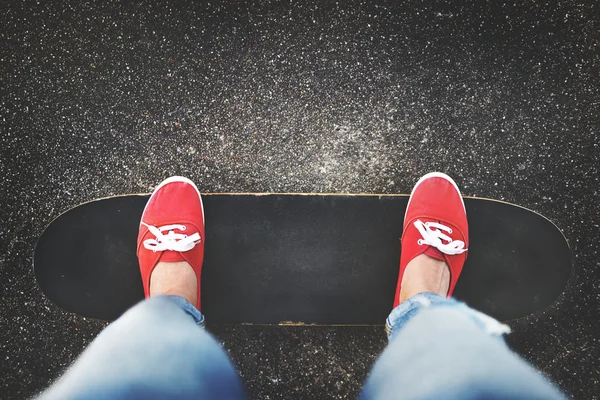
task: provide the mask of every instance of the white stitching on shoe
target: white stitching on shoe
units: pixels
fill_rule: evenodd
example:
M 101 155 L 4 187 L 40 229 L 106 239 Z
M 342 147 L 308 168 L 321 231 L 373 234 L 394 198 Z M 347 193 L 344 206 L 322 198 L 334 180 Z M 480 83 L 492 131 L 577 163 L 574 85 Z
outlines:
M 413 223 L 423 238 L 418 240 L 418 245 L 426 244 L 435 247 L 443 253 L 450 255 L 456 255 L 468 251 L 464 248 L 465 242 L 458 240 L 454 240 L 442 232 L 452 233 L 452 229 L 442 224 L 433 222 L 427 222 L 423 223 L 421 220 L 417 220 Z M 443 244 L 442 240 L 448 242 Z
M 180 252 L 186 252 L 194 248 L 196 244 L 200 243 L 201 239 L 199 233 L 197 232 L 190 236 L 173 232 L 176 229 L 183 231 L 186 227 L 183 225 L 168 225 L 156 228 L 157 227 L 141 222 L 141 224 L 145 225 L 155 237 L 154 239 L 146 239 L 143 243 L 145 248 L 155 252 L 169 250 Z M 165 231 L 169 231 L 166 235 L 162 233 Z

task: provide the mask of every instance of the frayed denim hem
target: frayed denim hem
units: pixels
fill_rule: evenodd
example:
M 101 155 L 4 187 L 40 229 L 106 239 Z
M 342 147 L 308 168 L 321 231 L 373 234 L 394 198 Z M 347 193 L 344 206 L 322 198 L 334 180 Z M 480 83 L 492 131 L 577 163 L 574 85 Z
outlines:
M 201 327 L 205 327 L 205 319 L 203 314 L 196 308 L 186 299 L 180 296 L 172 295 L 167 295 L 163 297 L 165 297 L 176 304 L 177 306 L 193 318 L 196 324 Z
M 386 321 L 385 329 L 390 341 L 405 324 L 422 310 L 434 307 L 451 307 L 460 310 L 470 317 L 475 323 L 489 335 L 500 336 L 510 333 L 510 328 L 491 317 L 467 306 L 466 304 L 451 298 L 445 298 L 435 293 L 429 292 L 424 292 L 416 295 L 405 301 L 392 310 Z

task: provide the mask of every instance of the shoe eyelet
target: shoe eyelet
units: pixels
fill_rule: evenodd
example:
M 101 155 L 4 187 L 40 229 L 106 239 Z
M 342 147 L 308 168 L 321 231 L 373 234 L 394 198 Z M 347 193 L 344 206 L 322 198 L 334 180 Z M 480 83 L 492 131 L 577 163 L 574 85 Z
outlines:
M 185 231 L 187 227 L 184 225 L 183 224 L 181 230 L 184 231 Z
M 423 241 L 420 239 L 418 239 L 417 243 L 420 247 L 422 245 Z
M 452 234 L 453 231 L 450 227 L 449 229 L 449 233 Z
M 188 236 L 189 235 L 184 235 L 184 238 L 187 238 Z

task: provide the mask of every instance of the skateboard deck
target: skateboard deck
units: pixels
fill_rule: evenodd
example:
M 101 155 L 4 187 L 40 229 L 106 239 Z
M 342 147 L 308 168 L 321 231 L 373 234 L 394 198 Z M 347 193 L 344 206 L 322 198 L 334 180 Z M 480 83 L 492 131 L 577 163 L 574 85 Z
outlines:
M 409 195 L 249 194 L 204 194 L 206 233 L 201 295 L 203 311 L 209 323 L 356 325 L 381 325 L 391 310 L 398 276 L 402 225 Z M 119 196 L 92 201 L 72 208 L 53 220 L 39 238 L 34 255 L 34 270 L 38 284 L 47 297 L 62 309 L 82 316 L 112 321 L 144 297 L 136 255 L 136 241 L 141 215 L 149 195 Z M 454 295 L 471 306 L 500 320 L 519 318 L 545 309 L 562 293 L 570 274 L 571 256 L 567 241 L 559 229 L 548 219 L 530 210 L 500 201 L 464 197 L 471 234 L 468 257 Z

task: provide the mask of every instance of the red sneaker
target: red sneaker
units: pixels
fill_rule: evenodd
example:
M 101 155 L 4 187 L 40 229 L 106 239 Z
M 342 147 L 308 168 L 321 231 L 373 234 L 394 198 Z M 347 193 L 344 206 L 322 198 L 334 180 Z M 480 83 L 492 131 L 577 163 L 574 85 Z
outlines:
M 144 290 L 145 298 L 149 297 L 150 277 L 153 270 L 159 261 L 173 262 L 180 261 L 187 261 L 196 273 L 198 288 L 197 294 L 198 302 L 196 306 L 200 311 L 200 281 L 204 252 L 205 231 L 203 205 L 199 191 L 193 182 L 184 177 L 174 176 L 163 181 L 153 192 L 144 210 L 142 215 L 137 243 L 137 253 Z
M 464 203 L 456 183 L 448 175 L 438 172 L 434 172 L 425 175 L 418 181 L 411 193 L 405 214 L 401 244 L 400 270 L 394 302 L 394 307 L 398 306 L 400 299 L 401 284 L 404 272 L 408 263 L 417 256 L 424 253 L 433 258 L 446 262 L 450 270 L 450 283 L 447 297 L 451 296 L 467 256 L 468 240 L 468 227 Z

